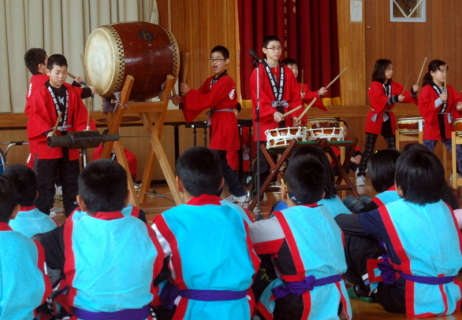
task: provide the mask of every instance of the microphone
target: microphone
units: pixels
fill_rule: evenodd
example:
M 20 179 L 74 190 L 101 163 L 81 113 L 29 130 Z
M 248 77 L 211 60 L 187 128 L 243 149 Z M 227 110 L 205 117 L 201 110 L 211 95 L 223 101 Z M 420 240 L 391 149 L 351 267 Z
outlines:
M 249 53 L 257 62 L 262 63 L 262 60 L 261 60 L 253 49 L 249 50 Z

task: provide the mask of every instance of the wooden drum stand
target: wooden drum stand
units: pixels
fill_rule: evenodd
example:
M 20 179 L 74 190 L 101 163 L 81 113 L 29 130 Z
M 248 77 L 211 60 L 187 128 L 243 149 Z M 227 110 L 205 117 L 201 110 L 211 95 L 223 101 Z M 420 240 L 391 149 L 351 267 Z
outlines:
M 126 170 L 129 189 L 129 202 L 137 206 L 147 201 L 147 193 L 149 189 L 154 170 L 155 161 L 157 157 L 163 173 L 177 206 L 182 203 L 178 192 L 176 186 L 174 174 L 165 153 L 160 140 L 164 123 L 169 100 L 168 96 L 171 91 L 176 80 L 173 76 L 167 76 L 165 88 L 161 96 L 160 101 L 148 102 L 129 102 L 129 97 L 134 83 L 134 79 L 131 75 L 127 75 L 120 97 L 120 104 L 115 113 L 108 113 L 106 117 L 110 134 L 114 134 L 118 133 L 124 114 L 138 114 L 149 136 L 150 145 L 142 179 L 141 189 L 138 196 L 135 191 L 123 145 L 121 140 L 105 143 L 102 153 L 101 158 L 109 158 L 112 150 L 114 148 L 118 161 Z

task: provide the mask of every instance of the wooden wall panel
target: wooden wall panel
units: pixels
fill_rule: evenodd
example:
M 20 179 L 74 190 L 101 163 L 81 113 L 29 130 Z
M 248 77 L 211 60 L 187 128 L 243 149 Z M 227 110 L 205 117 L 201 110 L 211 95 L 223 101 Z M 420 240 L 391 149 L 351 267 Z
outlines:
M 213 74 L 208 61 L 211 49 L 217 45 L 224 45 L 230 50 L 230 63 L 228 66 L 228 72 L 233 79 L 237 80 L 238 56 L 238 52 L 235 4 L 234 0 L 217 1 L 209 0 L 192 0 L 188 1 L 178 0 L 162 0 L 158 2 L 159 14 L 159 23 L 165 27 L 169 26 L 168 6 L 170 2 L 171 9 L 171 30 L 177 40 L 181 53 L 189 52 L 190 54 L 188 73 L 188 85 L 192 88 L 198 88 L 206 78 Z
M 452 85 L 459 93 L 462 88 L 462 61 L 459 56 L 462 45 L 459 41 L 462 37 L 462 24 L 460 20 L 460 14 L 462 10 L 462 1 L 458 0 L 434 1 L 427 0 L 427 21 L 422 23 L 416 22 L 390 22 L 389 12 L 390 0 L 377 0 L 375 1 L 365 1 L 366 27 L 366 71 L 367 81 L 370 82 L 374 64 L 377 59 L 385 58 L 393 61 L 394 71 L 393 79 L 404 85 L 409 75 L 411 75 L 411 82 L 415 83 L 425 57 L 428 58 L 424 72 L 426 72 L 428 64 L 432 59 L 441 59 L 449 64 L 448 84 Z

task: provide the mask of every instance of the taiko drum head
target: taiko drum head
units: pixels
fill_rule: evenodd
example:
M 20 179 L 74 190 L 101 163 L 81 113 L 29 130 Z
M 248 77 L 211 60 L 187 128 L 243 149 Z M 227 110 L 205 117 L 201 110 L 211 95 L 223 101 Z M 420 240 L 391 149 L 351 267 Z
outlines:
M 169 30 L 161 26 L 144 22 L 125 22 L 98 27 L 92 32 L 87 40 L 84 60 L 89 84 L 94 86 L 96 94 L 105 97 L 112 97 L 114 92 L 121 91 L 127 74 L 133 76 L 135 81 L 130 96 L 130 100 L 141 101 L 147 100 L 157 96 L 161 91 L 161 87 L 169 74 L 177 78 L 180 65 L 180 60 L 178 46 L 176 40 Z

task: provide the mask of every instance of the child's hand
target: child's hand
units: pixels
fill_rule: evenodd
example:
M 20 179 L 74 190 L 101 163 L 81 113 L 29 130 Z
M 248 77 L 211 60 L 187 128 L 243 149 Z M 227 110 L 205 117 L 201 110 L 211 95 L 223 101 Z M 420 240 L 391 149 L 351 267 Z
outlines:
M 283 119 L 282 115 L 281 113 L 276 111 L 273 115 L 274 121 L 278 123 L 282 121 Z
M 457 111 L 462 111 L 462 102 L 459 102 L 456 107 Z
M 318 92 L 319 96 L 321 97 L 325 95 L 328 91 L 329 90 L 325 89 L 325 87 L 323 87 L 319 89 Z
M 83 81 L 84 83 L 84 79 L 82 77 L 78 76 L 74 79 L 77 83 L 82 84 Z
M 301 96 L 302 101 L 303 100 L 306 94 L 305 92 L 301 92 L 300 94 Z
M 172 97 L 171 100 L 177 107 L 182 101 L 182 97 L 178 95 L 176 95 Z
M 413 85 L 412 90 L 413 88 L 413 92 L 417 93 L 418 91 L 419 93 L 420 87 L 418 84 L 414 84 L 416 85 Z
M 93 86 L 89 86 L 87 87 L 91 89 L 92 96 L 95 95 L 95 90 Z
M 445 92 L 440 95 L 440 99 L 444 102 L 446 102 L 448 97 L 446 92 Z
M 300 126 L 301 124 L 301 120 L 298 120 L 298 117 L 294 117 L 293 119 L 292 117 L 293 122 L 293 126 L 296 127 Z
M 180 92 L 184 93 L 182 94 L 186 94 L 188 93 L 190 89 L 188 85 L 184 83 L 181 83 L 180 86 Z
M 359 164 L 361 161 L 361 155 L 358 155 L 354 157 L 351 157 L 350 161 L 354 163 L 359 165 Z

